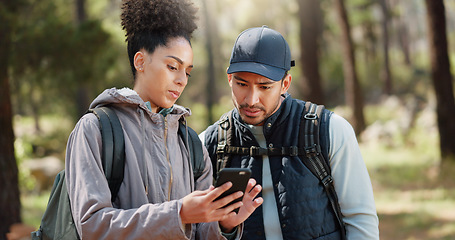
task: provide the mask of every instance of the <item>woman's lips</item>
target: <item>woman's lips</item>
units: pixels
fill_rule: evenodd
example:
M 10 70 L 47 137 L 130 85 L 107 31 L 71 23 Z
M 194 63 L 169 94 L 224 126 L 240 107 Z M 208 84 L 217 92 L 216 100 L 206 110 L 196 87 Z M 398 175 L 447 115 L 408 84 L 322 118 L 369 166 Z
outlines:
M 172 97 L 176 99 L 178 99 L 180 95 L 180 92 L 176 91 L 169 91 Z

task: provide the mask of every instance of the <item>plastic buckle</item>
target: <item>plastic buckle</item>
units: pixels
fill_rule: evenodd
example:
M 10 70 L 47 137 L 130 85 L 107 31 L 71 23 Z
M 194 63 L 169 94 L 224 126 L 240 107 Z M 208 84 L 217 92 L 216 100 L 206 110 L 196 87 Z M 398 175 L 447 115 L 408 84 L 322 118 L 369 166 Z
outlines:
M 323 185 L 326 187 L 333 183 L 333 177 L 332 179 L 331 175 L 329 175 L 325 177 L 322 181 Z
M 299 148 L 295 146 L 291 146 L 290 149 L 290 156 L 292 157 L 294 156 L 298 156 L 299 152 L 298 149 Z
M 251 146 L 250 149 L 250 156 L 258 156 L 259 154 L 259 147 L 255 146 Z
M 304 118 L 309 120 L 313 120 L 317 119 L 317 114 L 315 113 L 306 113 L 304 116 Z
M 305 147 L 305 153 L 308 155 L 312 156 L 319 155 L 319 154 L 321 151 L 320 146 L 315 144 L 312 145 L 307 147 Z
M 219 144 L 217 147 L 217 154 L 222 154 L 226 153 L 226 149 L 227 145 L 225 144 Z
M 308 155 L 313 155 L 317 153 L 316 149 L 315 144 L 311 146 L 305 147 L 305 153 Z

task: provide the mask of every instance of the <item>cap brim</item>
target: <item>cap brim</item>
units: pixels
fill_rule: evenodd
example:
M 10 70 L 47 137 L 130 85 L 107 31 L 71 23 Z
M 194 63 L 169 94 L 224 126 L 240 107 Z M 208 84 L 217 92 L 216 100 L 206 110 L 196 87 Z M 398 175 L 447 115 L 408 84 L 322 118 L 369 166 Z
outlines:
M 267 65 L 254 62 L 238 62 L 236 63 L 232 63 L 228 68 L 226 73 L 230 74 L 238 72 L 248 72 L 257 74 L 265 77 L 275 81 L 279 81 L 283 78 L 286 71 L 283 69 Z

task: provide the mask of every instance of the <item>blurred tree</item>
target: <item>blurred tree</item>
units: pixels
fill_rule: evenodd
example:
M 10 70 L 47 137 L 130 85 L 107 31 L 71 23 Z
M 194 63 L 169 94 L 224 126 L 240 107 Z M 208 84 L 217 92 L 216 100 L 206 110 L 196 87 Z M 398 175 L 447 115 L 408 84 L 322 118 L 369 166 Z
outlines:
M 78 81 L 77 91 L 76 95 L 77 113 L 78 116 L 82 116 L 87 110 L 89 106 L 91 98 L 90 99 L 89 93 L 89 89 L 88 82 L 83 79 L 80 80 L 82 81 Z M 75 14 L 76 18 L 75 21 L 77 26 L 79 27 L 86 22 L 87 18 L 87 16 L 85 6 L 85 0 L 76 0 L 75 2 L 76 16 Z
M 448 54 L 448 48 L 446 28 L 445 6 L 443 0 L 425 0 L 427 11 L 427 21 L 429 44 L 431 67 L 431 75 L 435 91 L 437 102 L 437 119 L 439 131 L 439 135 L 442 164 L 442 170 L 446 169 L 444 165 L 451 165 L 455 166 L 455 143 L 454 139 L 455 133 L 455 103 L 453 89 L 453 81 L 450 68 L 450 60 Z
M 6 235 L 9 231 L 10 226 L 15 223 L 21 222 L 20 210 L 21 212 L 20 194 L 18 184 L 18 170 L 14 152 L 14 140 L 15 140 L 12 123 L 12 119 L 13 113 L 11 104 L 8 69 L 10 56 L 10 48 L 13 29 L 16 21 L 16 13 L 21 5 L 20 1 L 0 0 L 0 90 L 0 125 L 2 129 L 0 132 L 0 181 L 3 185 L 0 189 L 0 239 L 6 239 Z
M 325 104 L 324 100 L 324 92 L 322 88 L 322 82 L 319 70 L 319 43 L 322 32 L 322 14 L 319 0 L 298 0 L 299 8 L 300 32 L 300 62 L 299 64 L 302 69 L 301 91 L 304 99 L 310 101 L 320 104 Z
M 82 103 L 82 99 L 75 101 L 78 87 L 89 85 L 83 93 L 91 97 L 98 90 L 100 82 L 104 81 L 105 77 L 118 55 L 117 49 L 110 47 L 110 35 L 103 29 L 100 20 L 87 20 L 77 25 L 75 24 L 71 13 L 73 9 L 62 0 L 24 0 L 28 4 L 20 9 L 12 46 L 11 64 L 13 77 L 12 88 L 14 103 L 20 113 L 33 113 L 37 127 L 39 116 L 43 113 L 59 112 L 63 114 L 69 114 L 76 119 L 80 118 L 81 110 L 75 111 L 77 105 Z M 84 112 L 89 104 L 84 103 Z
M 406 26 L 404 13 L 404 9 L 407 6 L 403 6 L 402 2 L 397 0 L 389 2 L 391 3 L 390 9 L 394 9 L 395 8 L 399 12 L 396 17 L 397 24 L 396 29 L 395 31 L 398 37 L 398 43 L 404 57 L 404 62 L 407 66 L 411 66 L 410 47 L 410 39 L 408 27 Z
M 335 0 L 336 9 L 338 13 L 338 17 L 341 30 L 341 40 L 343 51 L 343 67 L 345 86 L 345 96 L 347 105 L 352 109 L 352 116 L 350 121 L 357 135 L 359 135 L 365 128 L 365 123 L 363 111 L 363 105 L 364 107 L 362 92 L 356 71 L 356 66 L 353 42 L 351 36 L 351 31 L 346 9 L 344 4 L 344 0 Z
M 213 123 L 213 107 L 215 103 L 216 87 L 215 67 L 214 65 L 215 61 L 214 54 L 214 47 L 215 49 L 213 38 L 213 34 L 215 34 L 215 30 L 216 22 L 215 18 L 213 18 L 210 10 L 208 4 L 207 0 L 202 0 L 203 8 L 203 13 L 205 24 L 205 43 L 207 54 L 207 64 L 206 68 L 207 72 L 206 89 L 207 96 L 206 97 L 206 104 L 208 112 L 207 117 L 207 123 Z M 212 3 L 214 1 L 209 1 Z
M 381 23 L 382 35 L 383 43 L 382 41 L 383 51 L 383 67 L 381 75 L 382 80 L 383 84 L 383 94 L 387 95 L 391 95 L 392 91 L 392 82 L 389 59 L 389 26 L 390 18 L 389 9 L 388 5 L 387 0 L 378 0 L 381 7 L 382 16 Z

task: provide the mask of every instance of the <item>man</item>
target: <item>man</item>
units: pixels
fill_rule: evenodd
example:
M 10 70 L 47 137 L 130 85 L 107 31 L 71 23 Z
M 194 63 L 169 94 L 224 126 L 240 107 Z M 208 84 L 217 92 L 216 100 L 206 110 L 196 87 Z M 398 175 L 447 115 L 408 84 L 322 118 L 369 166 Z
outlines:
M 292 64 L 289 46 L 281 34 L 267 27 L 246 29 L 239 35 L 233 48 L 227 75 L 235 108 L 225 116 L 231 116 L 229 121 L 221 120 L 207 128 L 200 136 L 208 150 L 215 170 L 220 168 L 217 156 L 224 147 L 220 147 L 219 141 L 226 132 L 232 133 L 224 143 L 238 148 L 251 149 L 250 152 L 231 154 L 225 167 L 246 167 L 252 169 L 252 177 L 263 187 L 262 196 L 265 202 L 245 222 L 243 239 L 344 239 L 344 235 L 349 239 L 379 239 L 378 221 L 370 179 L 361 155 L 355 135 L 351 126 L 345 119 L 327 110 L 322 113 L 322 123 L 320 129 L 321 148 L 329 163 L 341 213 L 340 222 L 332 205 L 328 194 L 319 180 L 303 162 L 304 158 L 299 154 L 271 154 L 273 149 L 289 149 L 293 146 L 297 146 L 302 131 L 300 125 L 302 113 L 305 109 L 305 102 L 291 97 L 287 92 L 290 86 L 292 78 L 288 73 Z M 254 154 L 254 149 L 263 149 L 261 154 Z

